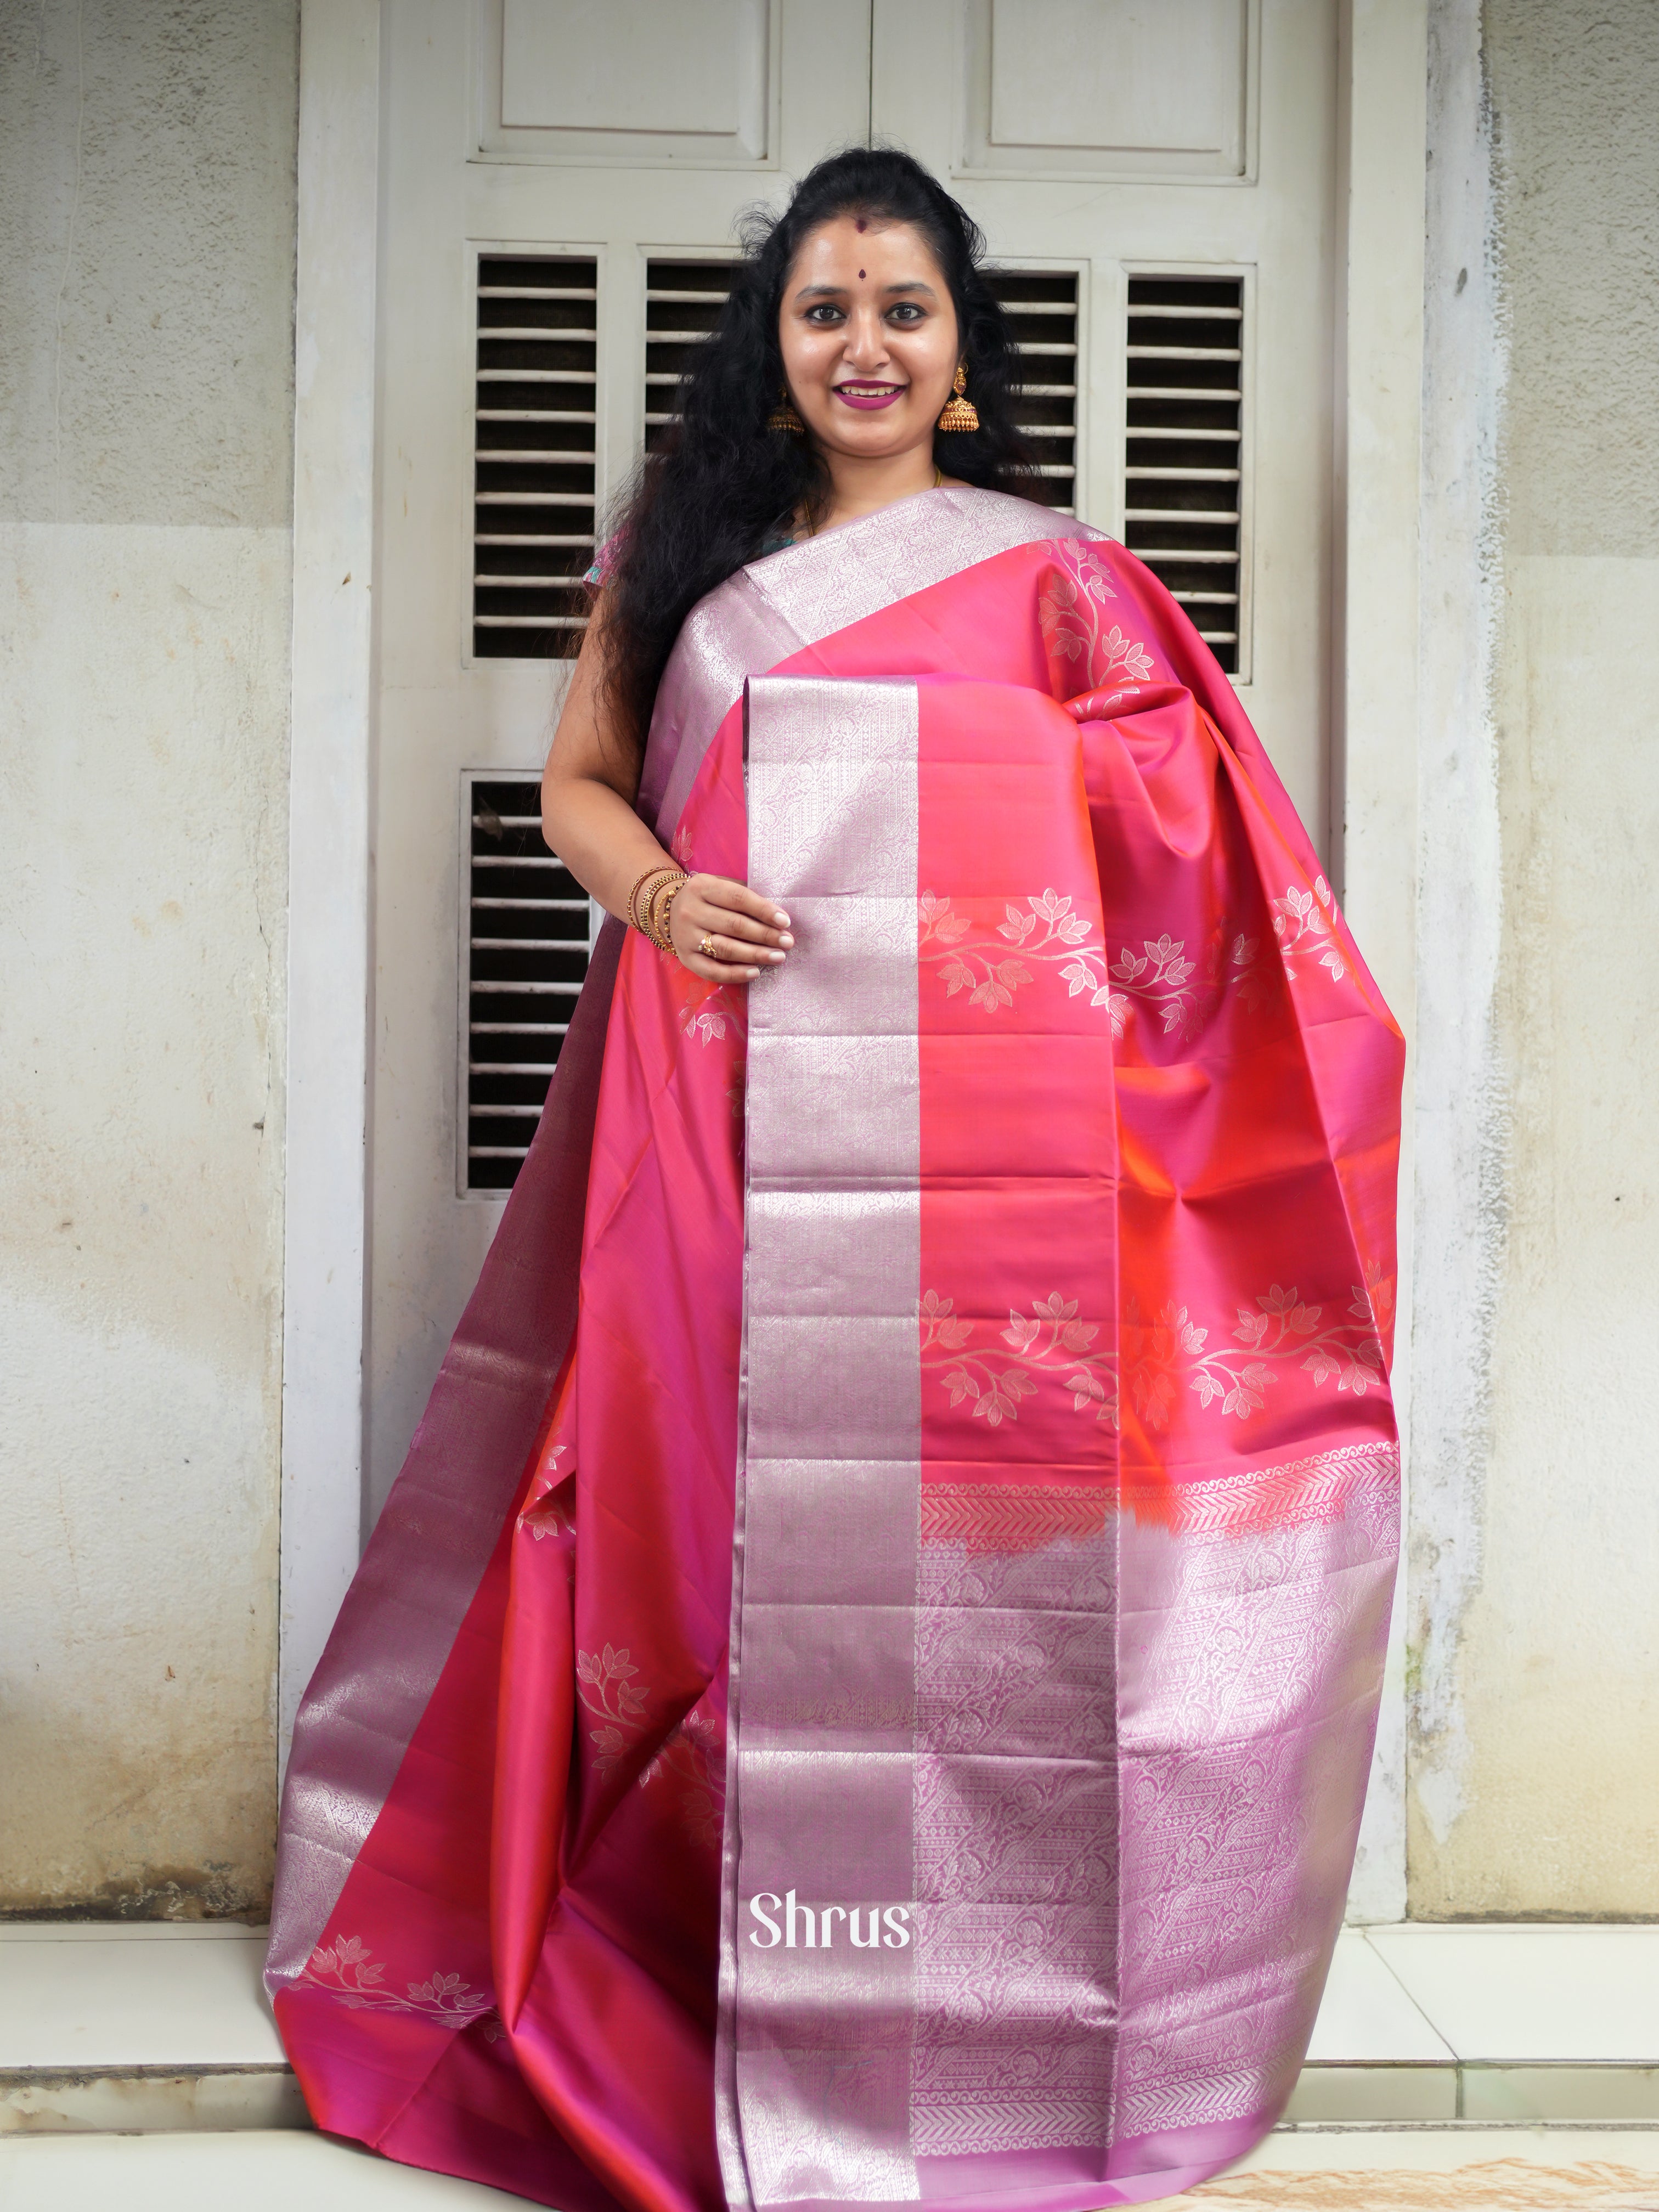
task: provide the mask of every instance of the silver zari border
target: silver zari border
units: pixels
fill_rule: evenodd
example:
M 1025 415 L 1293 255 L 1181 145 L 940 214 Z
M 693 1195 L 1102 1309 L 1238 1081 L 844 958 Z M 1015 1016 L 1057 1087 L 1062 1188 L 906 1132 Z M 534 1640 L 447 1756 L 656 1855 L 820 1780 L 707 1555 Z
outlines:
M 1027 544 L 1103 537 L 1095 527 L 1026 499 L 963 486 L 928 490 L 751 563 L 710 593 L 689 615 L 665 671 L 653 715 L 637 804 L 640 813 L 663 836 L 676 823 L 714 733 L 742 692 L 744 678 L 776 668 L 793 654 L 998 555 Z
M 883 2203 L 920 2197 L 910 2137 L 910 2070 L 915 2017 L 915 1941 L 853 1949 L 844 1910 L 839 1944 L 766 1943 L 744 1899 L 797 1893 L 817 1911 L 905 1905 L 914 1898 L 915 1641 L 920 1491 L 920 1372 L 915 1311 L 920 1261 L 920 1073 L 915 922 L 919 701 L 915 683 L 762 678 L 749 685 L 747 720 L 750 877 L 788 904 L 797 948 L 785 970 L 751 988 L 748 1065 L 743 1400 L 736 1518 L 716 2089 L 717 2134 L 729 2203 L 742 2208 L 813 2199 Z

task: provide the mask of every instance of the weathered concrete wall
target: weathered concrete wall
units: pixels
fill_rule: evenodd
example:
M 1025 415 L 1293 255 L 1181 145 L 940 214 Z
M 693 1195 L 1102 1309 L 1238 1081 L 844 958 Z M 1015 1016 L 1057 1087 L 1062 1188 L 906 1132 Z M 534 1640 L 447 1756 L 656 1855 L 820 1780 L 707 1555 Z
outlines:
M 1659 835 L 1659 747 L 1651 733 L 1659 666 L 1659 9 L 1648 0 L 1486 0 L 1482 9 L 1442 6 L 1442 70 L 1455 72 L 1458 22 L 1483 30 L 1486 128 L 1433 143 L 1440 227 L 1431 226 L 1429 411 L 1464 431 L 1430 453 L 1431 540 L 1460 497 L 1485 509 L 1468 542 L 1462 600 L 1425 592 L 1425 653 L 1466 647 L 1469 692 L 1425 738 L 1431 790 L 1420 959 L 1440 1026 L 1423 1037 L 1431 1123 L 1419 1148 L 1439 1169 L 1419 1178 L 1419 1364 L 1412 1572 L 1415 1680 L 1409 1856 L 1411 1911 L 1419 1916 L 1659 1915 L 1659 1483 L 1650 1413 L 1659 1380 L 1659 964 L 1652 886 Z M 1489 198 L 1479 211 L 1480 179 L 1456 173 L 1490 157 Z
M 258 1911 L 268 1893 L 273 1827 L 283 979 L 297 5 L 283 0 L 0 0 L 0 523 L 9 583 L 0 613 L 0 920 L 6 980 L 0 1000 L 0 1365 L 4 1370 L 0 1603 L 0 1910 L 185 1914 Z

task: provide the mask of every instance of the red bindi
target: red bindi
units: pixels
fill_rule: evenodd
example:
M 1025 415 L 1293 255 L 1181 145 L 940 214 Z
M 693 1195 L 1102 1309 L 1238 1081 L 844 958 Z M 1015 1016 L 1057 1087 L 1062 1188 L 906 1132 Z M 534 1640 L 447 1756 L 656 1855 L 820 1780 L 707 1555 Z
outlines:
M 866 277 L 866 271 L 861 269 L 859 272 L 859 276 L 861 281 Z

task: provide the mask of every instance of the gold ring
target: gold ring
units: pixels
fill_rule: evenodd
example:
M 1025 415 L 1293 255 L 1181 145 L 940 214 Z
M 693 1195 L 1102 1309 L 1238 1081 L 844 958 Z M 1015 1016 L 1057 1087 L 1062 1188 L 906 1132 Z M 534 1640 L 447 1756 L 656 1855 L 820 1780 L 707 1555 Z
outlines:
M 701 939 L 697 949 L 702 957 L 711 959 L 714 957 L 714 941 L 712 936 L 706 933 Z

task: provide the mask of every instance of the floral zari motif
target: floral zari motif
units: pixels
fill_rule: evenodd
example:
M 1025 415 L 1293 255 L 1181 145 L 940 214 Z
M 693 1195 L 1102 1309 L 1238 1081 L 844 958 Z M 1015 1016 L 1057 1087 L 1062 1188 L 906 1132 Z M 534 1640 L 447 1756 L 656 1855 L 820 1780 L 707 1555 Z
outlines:
M 682 1036 L 705 1047 L 733 1036 L 741 1052 L 746 1036 L 745 994 L 694 975 L 673 955 L 659 956 L 670 975 L 678 1019 Z M 670 849 L 681 867 L 691 875 L 698 872 L 698 862 L 689 830 L 683 823 L 672 837 Z
M 1079 1303 L 1054 1291 L 1045 1301 L 1033 1301 L 1030 1317 L 1012 1310 L 1000 1338 L 1008 1352 L 967 1350 L 975 1325 L 955 1314 L 954 1301 L 929 1290 L 918 1304 L 923 1370 L 945 1369 L 942 1379 L 953 1410 L 967 1406 L 973 1418 L 983 1419 L 990 1429 L 1018 1419 L 1020 1402 L 1036 1395 L 1040 1377 L 1052 1376 L 1072 1398 L 1074 1410 L 1116 1425 L 1116 1389 L 1109 1363 L 1091 1352 L 1100 1328 L 1078 1318 Z
M 714 1848 L 721 1840 L 725 1792 L 724 1745 L 713 1722 L 700 1707 L 693 1707 L 671 1733 L 639 1777 L 641 1790 L 660 1778 L 677 1785 L 682 1818 L 687 1836 L 695 1843 Z
M 386 1970 L 358 1936 L 340 1936 L 331 1945 L 317 1947 L 299 1979 L 324 1989 L 349 2008 L 387 2011 L 419 2017 L 457 2029 L 482 2022 L 487 2039 L 494 2041 L 501 2031 L 493 1998 L 467 1984 L 457 1973 L 434 1973 L 422 1983 L 408 1983 L 404 1996 L 380 1986 Z
M 1260 963 L 1260 939 L 1242 932 L 1219 928 L 1202 957 L 1194 957 L 1188 939 L 1164 932 L 1158 938 L 1122 945 L 1110 962 L 1091 921 L 1073 912 L 1073 898 L 1049 888 L 1004 905 L 1003 920 L 992 925 L 955 910 L 951 898 L 929 890 L 918 901 L 919 954 L 922 964 L 935 970 L 948 998 L 965 991 L 968 1003 L 994 1014 L 1014 1004 L 1017 993 L 1037 979 L 1033 970 L 1047 966 L 1066 984 L 1069 999 L 1087 994 L 1090 1006 L 1107 1009 L 1115 1038 L 1122 1039 L 1138 1004 L 1156 1018 L 1164 1034 L 1190 1041 L 1198 1036 L 1230 994 L 1251 1010 L 1267 1003 L 1268 987 Z M 1334 905 L 1322 875 L 1311 891 L 1291 884 L 1272 905 L 1274 933 L 1285 976 L 1295 981 L 1299 962 L 1313 962 L 1338 982 L 1350 975 L 1350 959 L 1334 931 Z M 715 1012 L 712 1034 L 724 1036 L 724 1019 Z
M 1216 944 L 1200 975 L 1198 962 L 1188 957 L 1186 943 L 1164 933 L 1157 940 L 1143 940 L 1139 950 L 1125 945 L 1109 972 L 1117 987 L 1108 1000 L 1115 1038 L 1124 1037 L 1137 999 L 1158 1018 L 1163 1033 L 1190 1040 L 1199 1035 L 1228 991 L 1236 991 L 1243 1005 L 1253 1008 L 1264 1004 L 1266 994 L 1257 966 L 1258 940 L 1237 933 L 1224 957 L 1221 941 Z
M 529 1532 L 536 1541 L 574 1534 L 574 1469 L 567 1471 L 562 1478 L 557 1473 L 558 1462 L 571 1449 L 568 1444 L 555 1444 L 544 1454 L 525 1506 L 519 1515 L 519 1526 Z
M 1265 1405 L 1267 1392 L 1291 1367 L 1308 1374 L 1316 1390 L 1330 1382 L 1358 1398 L 1386 1383 L 1377 1313 L 1392 1288 L 1379 1283 L 1372 1291 L 1354 1285 L 1346 1313 L 1335 1314 L 1276 1283 L 1239 1313 L 1231 1342 L 1212 1343 L 1214 1328 L 1194 1322 L 1187 1306 L 1171 1300 L 1148 1322 L 1132 1300 L 1121 1328 L 1121 1368 L 1136 1413 L 1153 1430 L 1167 1429 L 1180 1389 L 1189 1389 L 1202 1407 L 1244 1421 Z M 1101 1328 L 1079 1317 L 1079 1303 L 1055 1291 L 1031 1304 L 1030 1316 L 1013 1310 L 996 1344 L 969 1349 L 976 1324 L 957 1314 L 954 1300 L 929 1289 L 918 1304 L 922 1369 L 937 1373 L 951 1406 L 994 1428 L 1018 1419 L 1020 1408 L 1049 1376 L 1072 1398 L 1073 1411 L 1119 1426 L 1118 1358 L 1095 1349 Z
M 714 1723 L 699 1705 L 684 1714 L 647 1761 L 636 1779 L 641 1790 L 662 1782 L 674 1785 L 685 1831 L 692 1841 L 713 1846 L 720 1839 L 724 1799 L 724 1747 Z M 649 1686 L 635 1680 L 640 1671 L 628 1647 L 617 1648 L 607 1642 L 599 1652 L 577 1651 L 577 1692 L 586 1711 L 603 1723 L 587 1731 L 595 1749 L 594 1770 L 602 1778 L 611 1775 L 647 1735 Z
M 1340 981 L 1348 972 L 1347 963 L 1332 930 L 1331 919 L 1336 912 L 1329 886 L 1322 874 L 1317 877 L 1311 891 L 1291 884 L 1282 897 L 1273 900 L 1273 926 L 1286 975 L 1293 980 L 1298 973 L 1292 956 L 1314 959 Z
M 730 1030 L 741 1046 L 745 1038 L 746 1028 L 742 1012 L 726 986 L 701 983 L 698 992 L 690 994 L 679 1016 L 683 1036 L 704 1046 L 726 1040 Z
M 596 1751 L 595 1769 L 602 1778 L 613 1771 L 642 1730 L 648 1690 L 633 1680 L 638 1671 L 626 1646 L 618 1650 L 607 1642 L 598 1654 L 578 1650 L 576 1666 L 578 1694 L 585 1709 L 604 1724 L 587 1732 Z
M 680 1035 L 688 1044 L 696 1044 L 706 1050 L 715 1044 L 726 1048 L 729 1079 L 725 1095 L 736 1121 L 743 1121 L 747 1032 L 745 992 L 743 988 L 710 983 L 676 963 L 672 986 Z
M 1258 964 L 1259 941 L 1242 933 L 1220 933 L 1201 963 L 1188 955 L 1187 941 L 1169 935 L 1122 946 L 1108 968 L 1108 953 L 1090 919 L 1073 911 L 1074 900 L 1050 887 L 1018 902 L 1005 902 L 1001 921 L 984 924 L 955 910 L 951 897 L 925 890 L 918 901 L 919 953 L 921 963 L 935 971 L 948 999 L 965 991 L 968 1003 L 994 1014 L 1015 1003 L 1015 995 L 1046 966 L 1066 985 L 1068 1000 L 1087 994 L 1090 1008 L 1105 1008 L 1115 1038 L 1123 1038 L 1138 1001 L 1158 1018 L 1163 1033 L 1189 1039 L 1200 1034 L 1229 991 L 1249 1008 L 1262 1005 L 1267 996 Z
M 1240 1305 L 1232 1343 L 1211 1344 L 1212 1328 L 1194 1324 L 1187 1307 L 1170 1301 L 1152 1322 L 1142 1322 L 1133 1306 L 1122 1330 L 1126 1373 L 1135 1410 L 1152 1429 L 1166 1428 L 1177 1392 L 1184 1381 L 1206 1408 L 1219 1402 L 1221 1413 L 1243 1420 L 1263 1406 L 1268 1388 L 1279 1382 L 1284 1367 L 1292 1364 L 1310 1374 L 1315 1389 L 1335 1379 L 1339 1390 L 1361 1396 L 1384 1383 L 1382 1356 L 1365 1291 L 1355 1285 L 1347 1314 L 1328 1318 L 1324 1305 L 1302 1301 L 1296 1290 L 1275 1284 L 1250 1307 Z
M 1127 635 L 1117 622 L 1107 620 L 1106 603 L 1117 598 L 1100 556 L 1089 545 L 1059 540 L 1053 545 L 1054 563 L 1045 573 L 1038 602 L 1038 619 L 1054 684 L 1060 696 L 1076 696 L 1112 686 L 1127 703 L 1153 674 L 1153 661 L 1145 643 Z
M 1031 963 L 1056 969 L 1072 997 L 1090 989 L 1091 1005 L 1105 1005 L 1110 994 L 1104 970 L 1105 954 L 1091 921 L 1073 912 L 1073 899 L 1050 888 L 1018 905 L 1006 901 L 1001 922 L 982 925 L 953 910 L 951 900 L 926 890 L 918 901 L 919 949 L 922 963 L 935 969 L 949 998 L 966 990 L 969 1003 L 994 1012 L 1013 1003 L 1016 992 L 1035 981 Z

